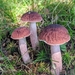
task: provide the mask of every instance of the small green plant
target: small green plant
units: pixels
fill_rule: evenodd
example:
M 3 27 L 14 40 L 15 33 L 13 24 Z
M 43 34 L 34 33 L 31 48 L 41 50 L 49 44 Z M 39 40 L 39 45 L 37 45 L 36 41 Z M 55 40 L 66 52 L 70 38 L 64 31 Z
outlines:
M 44 50 L 39 50 L 41 51 L 37 53 L 39 54 L 35 55 L 37 56 L 36 60 L 32 61 L 35 62 L 40 62 L 44 61 L 49 60 L 48 55 Z
M 17 45 L 13 42 L 11 42 L 8 44 L 7 45 L 6 49 L 11 51 L 15 50 L 16 46 Z
M 29 75 L 27 74 L 23 71 L 16 71 L 18 72 L 14 74 L 17 75 Z
M 66 51 L 66 44 L 62 44 L 64 45 L 60 45 L 61 52 L 62 51 Z
M 39 64 L 38 71 L 40 72 L 44 72 L 46 67 L 45 63 L 44 62 L 40 62 Z
M 67 70 L 71 64 L 71 60 L 72 62 L 71 57 L 69 52 L 66 52 L 64 53 L 62 59 L 63 57 L 63 64 L 66 65 Z
M 46 51 L 46 48 L 45 43 L 43 42 L 38 43 L 40 44 L 40 49 L 37 53 L 36 55 L 36 59 L 33 61 L 34 63 L 39 62 L 46 61 L 50 61 L 49 55 L 50 57 L 48 47 Z
M 39 73 L 46 73 L 51 75 L 49 64 L 43 63 L 45 62 L 40 62 L 37 70 Z
M 69 64 L 70 56 L 71 55 L 67 52 L 65 52 L 63 56 L 63 59 L 64 63 Z

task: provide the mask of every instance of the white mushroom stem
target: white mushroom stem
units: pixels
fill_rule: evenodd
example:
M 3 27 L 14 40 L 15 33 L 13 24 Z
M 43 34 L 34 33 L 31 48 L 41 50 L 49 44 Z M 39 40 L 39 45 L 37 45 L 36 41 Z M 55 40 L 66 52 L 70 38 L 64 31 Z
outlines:
M 27 50 L 26 38 L 22 38 L 24 39 L 19 39 L 19 44 L 20 50 L 22 57 L 23 61 L 25 64 L 30 62 L 30 59 L 29 54 Z
M 30 25 L 30 34 L 31 32 L 30 38 L 33 50 L 36 50 L 36 48 L 39 44 L 38 38 L 37 35 L 37 31 L 36 22 L 31 22 Z
M 62 58 L 61 54 L 60 47 L 59 45 L 51 45 L 51 51 L 52 63 L 54 67 L 53 68 L 55 72 L 55 74 L 53 75 L 60 75 L 60 73 L 62 70 Z

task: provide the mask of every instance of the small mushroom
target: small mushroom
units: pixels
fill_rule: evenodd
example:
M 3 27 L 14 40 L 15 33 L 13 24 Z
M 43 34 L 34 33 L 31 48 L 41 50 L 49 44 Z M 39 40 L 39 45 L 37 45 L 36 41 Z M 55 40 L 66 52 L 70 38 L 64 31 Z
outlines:
M 37 35 L 37 31 L 36 22 L 38 22 L 42 21 L 42 18 L 37 12 L 31 11 L 28 12 L 22 15 L 21 20 L 26 22 L 30 22 L 30 31 L 31 33 L 30 38 L 33 50 L 36 50 L 36 47 L 38 47 L 39 43 Z
M 29 55 L 28 51 L 27 50 L 26 37 L 28 37 L 30 35 L 30 31 L 28 27 L 20 27 L 16 29 L 12 32 L 11 37 L 12 39 L 19 40 L 19 44 L 20 50 L 22 57 L 23 60 L 25 64 L 29 63 L 31 61 Z
M 52 24 L 50 25 L 45 27 L 41 32 L 39 36 L 39 40 L 42 41 L 43 41 L 49 45 L 51 45 L 50 48 L 51 46 L 51 51 L 52 63 L 55 67 L 55 74 L 53 75 L 60 75 L 60 73 L 62 70 L 62 58 L 61 54 L 60 45 L 65 43 L 69 41 L 70 39 L 70 37 L 67 30 L 64 26 L 57 24 Z M 53 70 L 52 71 L 53 73 Z

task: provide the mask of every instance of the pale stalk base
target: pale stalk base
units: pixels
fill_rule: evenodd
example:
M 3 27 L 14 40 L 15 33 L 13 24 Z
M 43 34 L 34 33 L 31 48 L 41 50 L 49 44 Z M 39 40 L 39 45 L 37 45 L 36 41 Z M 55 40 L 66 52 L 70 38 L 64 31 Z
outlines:
M 24 39 L 20 39 L 19 42 L 20 51 L 22 56 L 23 62 L 26 64 L 30 62 L 31 61 L 29 55 L 28 51 L 27 50 L 26 38 L 22 38 Z
M 52 63 L 52 68 L 53 66 L 52 70 L 53 74 L 56 75 L 60 75 L 60 73 L 62 70 L 62 58 L 60 48 L 60 46 L 58 45 L 54 46 L 51 46 L 51 51 Z

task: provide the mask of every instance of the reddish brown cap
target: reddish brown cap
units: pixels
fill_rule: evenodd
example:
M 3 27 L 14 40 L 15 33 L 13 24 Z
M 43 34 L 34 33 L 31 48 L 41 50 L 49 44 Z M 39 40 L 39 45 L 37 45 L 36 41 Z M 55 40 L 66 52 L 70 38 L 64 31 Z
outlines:
M 12 32 L 11 37 L 13 39 L 21 39 L 26 37 L 30 35 L 30 31 L 28 27 L 20 27 L 16 29 Z
M 41 15 L 36 12 L 32 11 L 30 11 L 22 15 L 21 20 L 27 22 L 38 22 L 42 21 L 42 19 Z
M 64 26 L 57 24 L 52 24 L 44 28 L 41 32 L 39 36 L 39 40 L 42 41 L 43 41 L 50 45 L 60 45 L 65 43 L 69 41 L 70 39 L 70 34 L 69 36 L 68 31 Z

